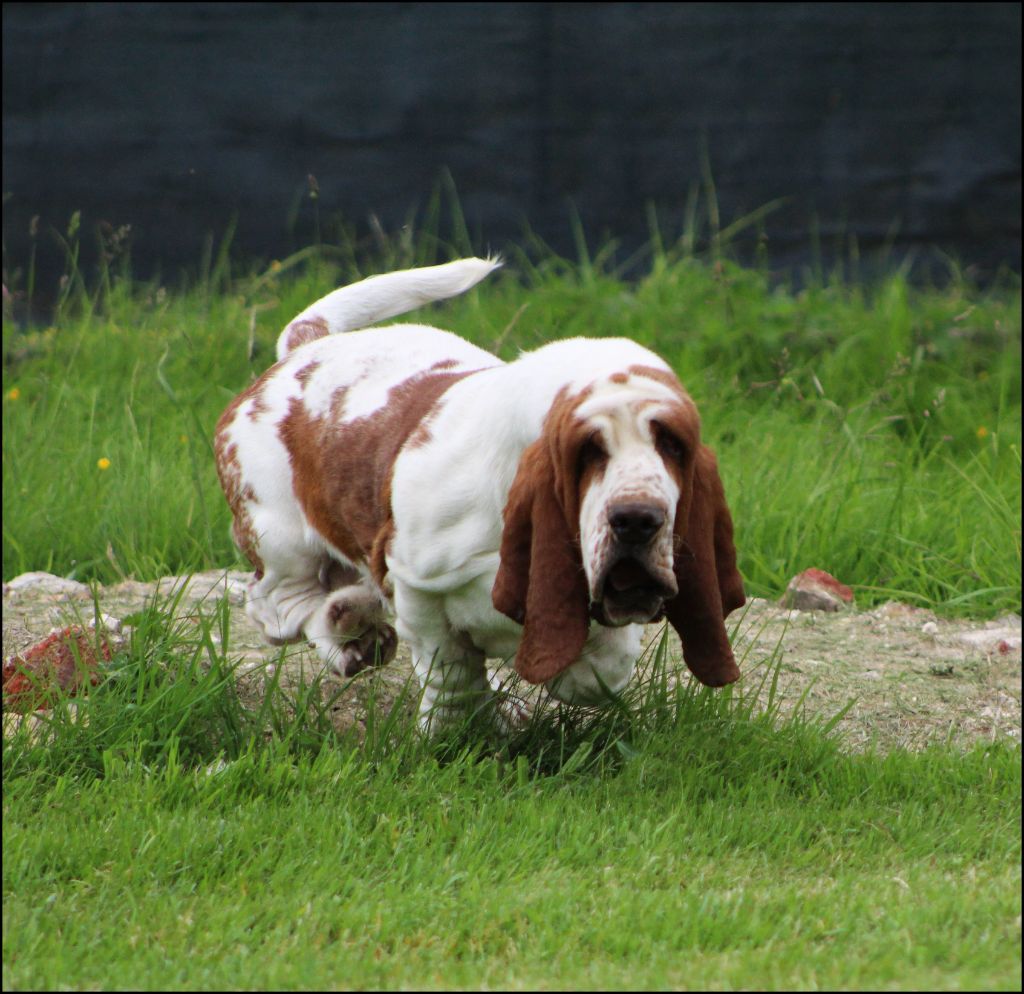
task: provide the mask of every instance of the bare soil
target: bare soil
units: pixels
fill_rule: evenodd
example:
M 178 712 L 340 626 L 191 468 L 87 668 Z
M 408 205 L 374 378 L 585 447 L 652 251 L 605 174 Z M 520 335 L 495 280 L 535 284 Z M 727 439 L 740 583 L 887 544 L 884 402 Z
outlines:
M 777 696 L 784 710 L 800 703 L 811 713 L 831 716 L 853 701 L 838 727 L 848 748 L 918 748 L 941 740 L 964 746 L 974 742 L 1021 738 L 1021 619 L 1017 614 L 986 622 L 939 619 L 928 611 L 893 602 L 869 611 L 793 611 L 756 598 L 730 620 L 736 654 L 747 685 L 759 685 L 768 665 L 780 658 Z M 200 612 L 211 614 L 219 597 L 227 597 L 231 614 L 229 659 L 238 660 L 242 698 L 254 702 L 276 666 L 284 689 L 311 678 L 321 669 L 315 653 L 302 645 L 282 649 L 265 646 L 243 610 L 246 573 L 215 569 L 186 578 L 168 577 L 154 583 L 130 581 L 96 589 L 100 610 L 112 619 L 123 619 L 187 582 L 178 615 L 197 622 Z M 3 653 L 5 659 L 43 639 L 52 628 L 90 621 L 96 612 L 90 588 L 46 574 L 29 574 L 3 587 Z M 341 728 L 364 723 L 369 700 L 387 708 L 412 678 L 408 649 L 403 646 L 390 666 L 365 673 L 351 683 L 333 704 L 334 719 Z M 684 676 L 678 641 L 670 634 L 672 659 Z M 659 638 L 663 626 L 649 626 L 647 640 Z

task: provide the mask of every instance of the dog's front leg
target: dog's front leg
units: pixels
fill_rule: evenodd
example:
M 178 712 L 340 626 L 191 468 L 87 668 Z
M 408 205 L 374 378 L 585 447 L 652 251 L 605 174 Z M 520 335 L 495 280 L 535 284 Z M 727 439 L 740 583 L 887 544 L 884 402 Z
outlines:
M 465 636 L 452 630 L 443 611 L 443 598 L 438 595 L 418 591 L 397 580 L 395 584 L 395 609 L 399 636 L 410 645 L 414 670 L 422 688 L 419 715 L 420 729 L 429 734 L 467 718 L 481 709 L 490 707 L 494 695 L 487 678 L 484 654 L 470 643 Z

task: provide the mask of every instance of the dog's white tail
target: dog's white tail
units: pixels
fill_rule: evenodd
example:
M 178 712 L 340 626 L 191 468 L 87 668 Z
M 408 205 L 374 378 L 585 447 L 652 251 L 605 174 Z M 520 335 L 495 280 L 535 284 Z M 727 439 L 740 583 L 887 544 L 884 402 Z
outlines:
M 280 361 L 300 345 L 326 335 L 361 329 L 432 302 L 456 296 L 469 289 L 502 264 L 500 259 L 467 258 L 438 266 L 405 270 L 374 276 L 331 292 L 307 308 L 289 323 L 279 337 L 277 344 L 277 357 Z

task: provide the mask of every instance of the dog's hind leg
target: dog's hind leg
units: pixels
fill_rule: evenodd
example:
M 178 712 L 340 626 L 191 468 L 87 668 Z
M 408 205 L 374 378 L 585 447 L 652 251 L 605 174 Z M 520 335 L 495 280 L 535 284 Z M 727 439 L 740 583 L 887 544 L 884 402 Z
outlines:
M 307 576 L 281 576 L 271 569 L 262 575 L 257 574 L 247 587 L 246 612 L 251 621 L 259 628 L 266 641 L 274 646 L 303 640 L 305 624 L 322 604 L 324 599 L 324 592 L 315 574 Z

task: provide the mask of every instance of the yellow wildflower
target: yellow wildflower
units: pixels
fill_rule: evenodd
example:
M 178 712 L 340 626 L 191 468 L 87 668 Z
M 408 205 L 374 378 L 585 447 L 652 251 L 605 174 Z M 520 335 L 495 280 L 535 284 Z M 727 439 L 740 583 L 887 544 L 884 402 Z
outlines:
M 979 439 L 983 439 L 988 436 L 989 430 L 983 425 L 978 427 L 976 434 Z
M 278 273 L 282 268 L 282 264 L 277 260 L 273 260 L 270 264 L 269 268 L 271 273 Z
M 101 457 L 97 462 L 97 467 L 102 471 L 108 470 L 111 465 L 111 460 L 105 457 Z
M 16 387 L 9 389 L 6 395 L 7 399 L 11 401 L 17 401 L 20 396 L 20 389 Z

